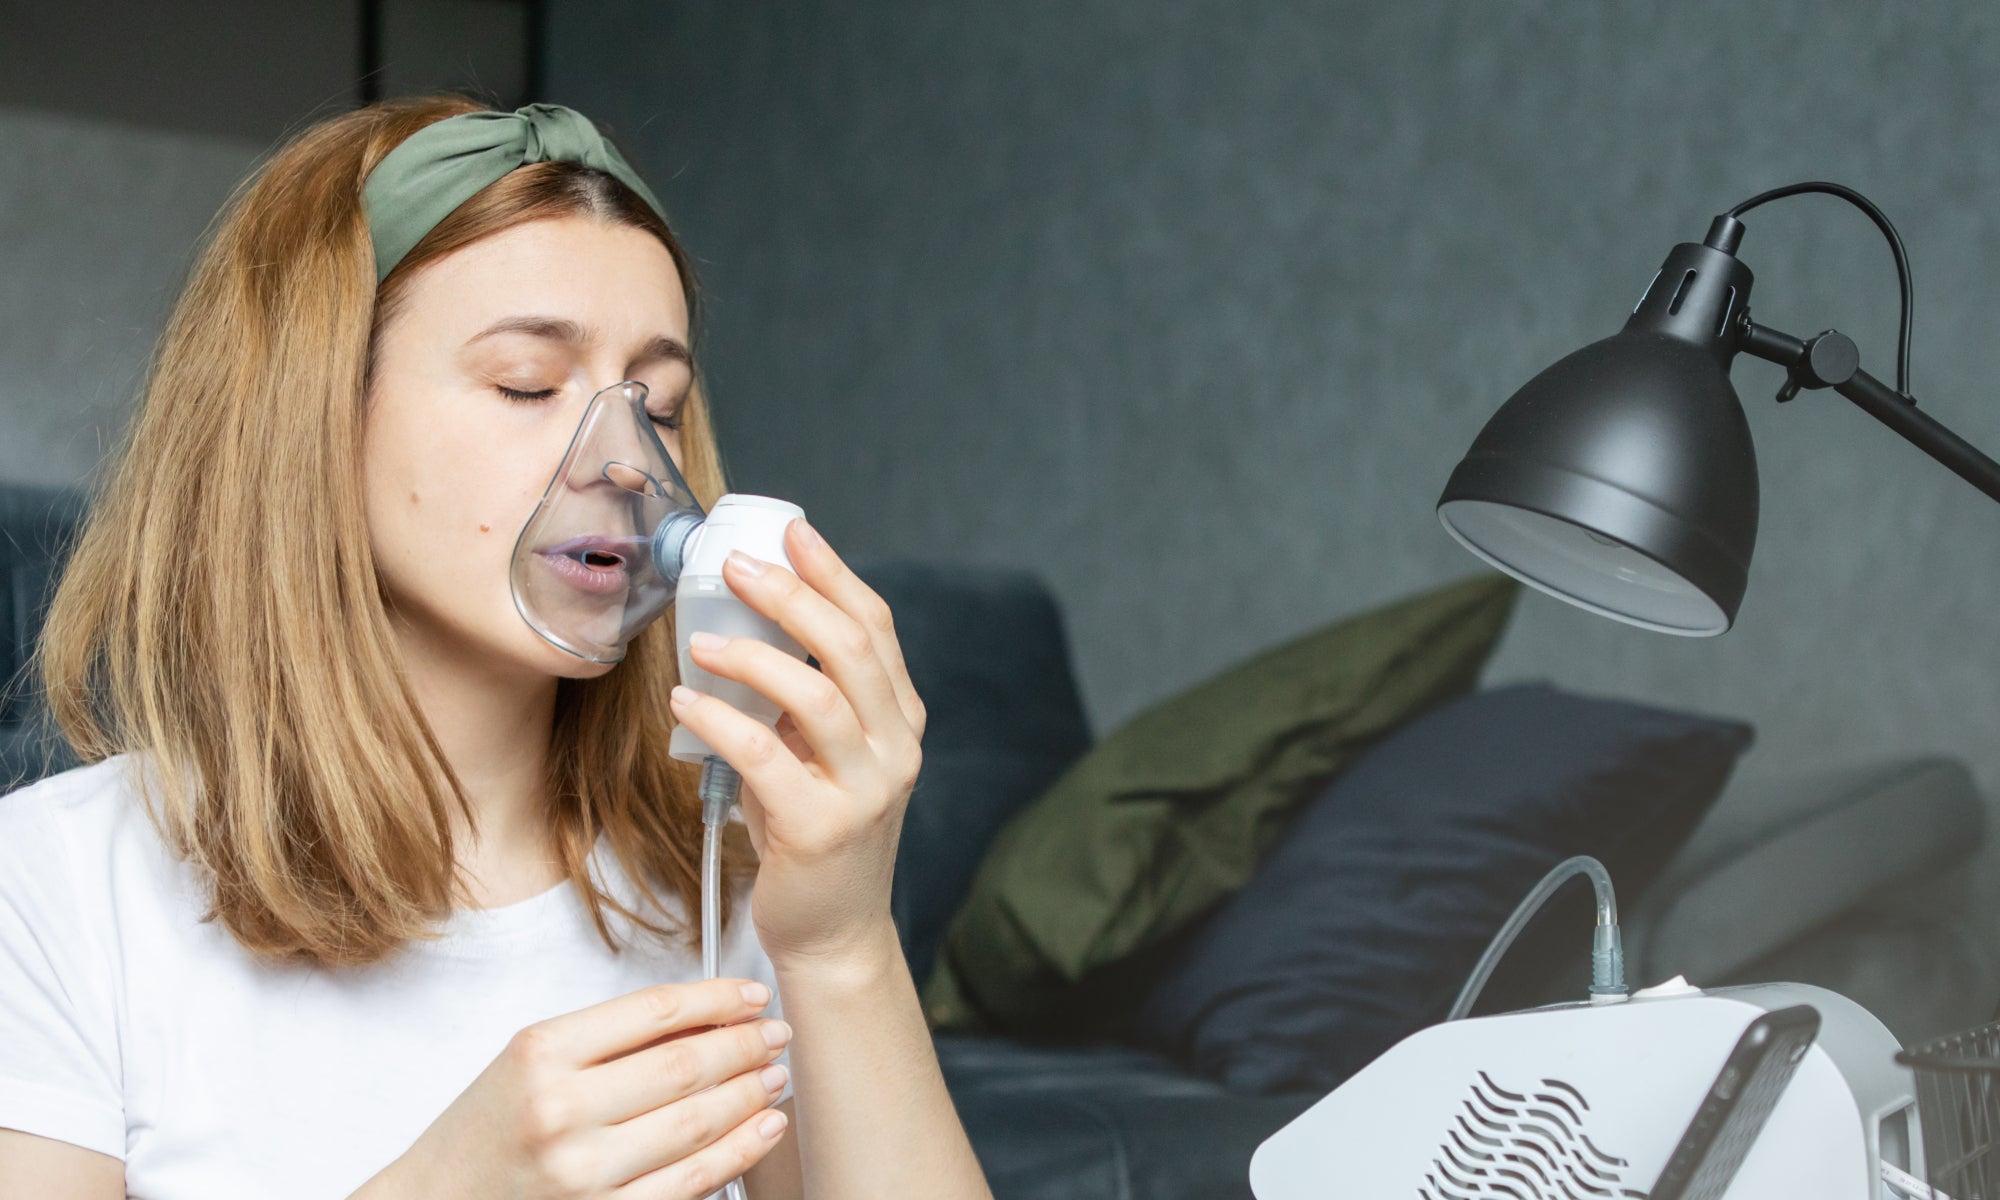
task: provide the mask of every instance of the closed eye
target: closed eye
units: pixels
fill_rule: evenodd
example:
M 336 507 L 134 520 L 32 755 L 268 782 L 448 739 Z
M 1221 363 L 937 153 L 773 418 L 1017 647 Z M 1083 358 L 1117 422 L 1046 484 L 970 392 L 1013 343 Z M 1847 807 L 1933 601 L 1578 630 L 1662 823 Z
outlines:
M 503 385 L 495 385 L 497 390 L 510 401 L 518 403 L 535 403 L 549 398 L 557 394 L 560 389 L 553 388 L 536 391 L 524 391 L 507 387 Z M 654 424 L 672 431 L 679 431 L 683 425 L 677 408 L 675 414 L 670 416 L 664 416 L 649 413 L 650 418 Z
M 496 385 L 498 390 L 510 400 L 523 403 L 540 401 L 555 395 L 559 389 L 546 389 L 539 391 L 523 391 L 503 386 Z

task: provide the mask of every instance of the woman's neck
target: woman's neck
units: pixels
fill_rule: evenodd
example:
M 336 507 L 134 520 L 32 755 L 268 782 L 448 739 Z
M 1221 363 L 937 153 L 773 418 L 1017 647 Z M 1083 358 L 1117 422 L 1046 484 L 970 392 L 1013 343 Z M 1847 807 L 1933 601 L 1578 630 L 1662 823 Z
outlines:
M 467 877 L 477 907 L 497 907 L 536 895 L 559 882 L 565 874 L 551 844 L 547 810 L 546 769 L 558 680 L 552 677 L 533 679 L 486 670 L 466 656 L 449 654 L 410 628 L 398 629 L 415 697 L 461 784 L 479 825 L 476 837 L 454 805 L 449 812 L 457 860 Z

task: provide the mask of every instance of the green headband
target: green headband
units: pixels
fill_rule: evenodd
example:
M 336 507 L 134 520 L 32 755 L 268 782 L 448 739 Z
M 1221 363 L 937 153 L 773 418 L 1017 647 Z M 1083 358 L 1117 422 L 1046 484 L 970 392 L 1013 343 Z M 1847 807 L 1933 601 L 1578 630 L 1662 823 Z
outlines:
M 571 161 L 604 171 L 624 182 L 665 219 L 664 208 L 631 166 L 584 115 L 561 105 L 532 103 L 511 112 L 485 111 L 463 113 L 431 124 L 404 140 L 380 161 L 365 181 L 361 200 L 372 235 L 379 283 L 431 229 L 476 193 L 518 167 L 542 161 Z

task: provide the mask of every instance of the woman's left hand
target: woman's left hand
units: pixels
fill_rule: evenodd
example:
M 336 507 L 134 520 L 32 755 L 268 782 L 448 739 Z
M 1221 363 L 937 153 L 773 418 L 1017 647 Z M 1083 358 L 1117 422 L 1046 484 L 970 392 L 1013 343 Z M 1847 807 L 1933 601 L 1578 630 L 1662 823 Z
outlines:
M 920 766 L 925 710 L 912 685 L 886 604 L 799 517 L 786 526 L 786 551 L 799 573 L 733 552 L 723 569 L 726 583 L 750 608 L 773 620 L 820 662 L 820 671 L 753 637 L 728 639 L 718 649 L 690 644 L 691 658 L 703 669 L 747 684 L 783 710 L 774 730 L 720 699 L 676 687 L 673 712 L 743 776 L 740 803 L 760 864 L 751 903 L 760 942 L 774 961 L 831 959 L 880 944 L 879 936 L 890 924 L 889 896 L 902 818 Z

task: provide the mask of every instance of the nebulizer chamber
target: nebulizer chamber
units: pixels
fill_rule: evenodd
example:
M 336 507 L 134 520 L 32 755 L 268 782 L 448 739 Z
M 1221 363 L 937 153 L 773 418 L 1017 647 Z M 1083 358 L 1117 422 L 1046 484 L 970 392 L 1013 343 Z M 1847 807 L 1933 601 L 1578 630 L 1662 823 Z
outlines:
M 771 644 L 803 661 L 807 651 L 776 622 L 750 608 L 731 590 L 723 578 L 723 564 L 732 549 L 766 562 L 793 567 L 784 548 L 784 530 L 789 521 L 804 514 L 798 505 L 775 498 L 731 493 L 720 498 L 699 529 L 688 540 L 674 600 L 680 680 L 686 686 L 725 701 L 766 725 L 774 725 L 781 712 L 777 704 L 745 683 L 711 673 L 694 663 L 688 651 L 688 636 L 697 629 L 727 637 L 748 637 Z M 670 754 L 681 761 L 702 761 L 713 756 L 713 751 L 691 728 L 680 724 L 671 735 Z
M 540 503 L 517 540 L 510 573 L 516 607 L 528 624 L 550 643 L 590 662 L 616 663 L 637 633 L 674 606 L 679 678 L 687 686 L 727 702 L 752 718 L 773 727 L 781 712 L 777 704 L 744 683 L 710 673 L 691 661 L 688 638 L 697 631 L 766 642 L 803 661 L 807 651 L 778 625 L 738 599 L 723 578 L 723 565 L 732 550 L 792 569 L 784 544 L 784 529 L 803 510 L 791 502 L 764 496 L 727 494 L 705 513 L 655 431 L 644 384 L 627 379 L 594 394 Z M 740 776 L 686 725 L 675 726 L 668 751 L 677 760 L 700 763 L 704 832 L 701 944 L 705 979 L 718 976 L 721 834 L 738 797 Z M 730 1200 L 742 1200 L 740 1182 L 730 1183 Z

